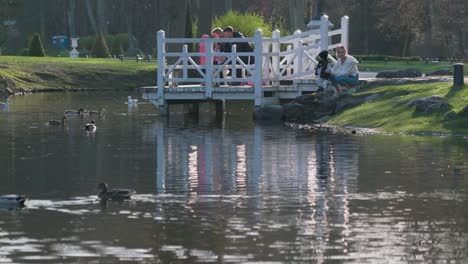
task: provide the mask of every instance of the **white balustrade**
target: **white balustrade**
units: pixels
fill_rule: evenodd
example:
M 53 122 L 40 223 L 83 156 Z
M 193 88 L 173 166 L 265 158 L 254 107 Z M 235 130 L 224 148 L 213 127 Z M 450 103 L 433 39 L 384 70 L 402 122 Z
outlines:
M 315 58 L 321 50 L 331 50 L 342 44 L 348 49 L 349 27 L 349 17 L 345 16 L 341 20 L 341 29 L 329 31 L 329 23 L 328 16 L 324 15 L 321 18 L 321 24 L 319 29 L 311 30 L 305 32 L 297 31 L 292 35 L 282 37 L 279 30 L 272 31 L 272 38 L 263 37 L 261 29 L 256 31 L 254 38 L 223 38 L 219 39 L 205 38 L 165 38 L 165 34 L 162 30 L 158 32 L 157 45 L 158 57 L 157 106 L 165 107 L 164 93 L 166 88 L 183 84 L 201 84 L 206 99 L 213 99 L 213 83 L 224 83 L 234 86 L 233 83 L 253 83 L 255 105 L 261 105 L 263 96 L 262 87 L 266 85 L 279 86 L 280 81 L 305 78 L 309 79 L 314 78 L 314 69 L 317 63 Z M 232 45 L 232 53 L 214 52 L 213 47 L 214 43 L 238 43 L 253 42 L 255 47 L 254 52 L 238 52 L 238 47 Z M 188 45 L 196 45 L 203 42 L 206 47 L 205 52 L 188 52 Z M 183 44 L 182 52 L 167 52 L 167 46 L 173 44 Z M 244 62 L 240 57 L 252 57 L 256 60 L 254 64 Z M 214 64 L 214 57 L 226 57 L 226 62 Z M 333 36 L 340 35 L 340 43 L 331 43 Z M 197 63 L 201 57 L 205 57 L 205 66 Z M 168 59 L 175 62 L 169 65 L 165 64 Z M 230 71 L 230 75 L 222 74 L 228 70 Z M 237 76 L 237 72 L 242 72 L 241 76 Z

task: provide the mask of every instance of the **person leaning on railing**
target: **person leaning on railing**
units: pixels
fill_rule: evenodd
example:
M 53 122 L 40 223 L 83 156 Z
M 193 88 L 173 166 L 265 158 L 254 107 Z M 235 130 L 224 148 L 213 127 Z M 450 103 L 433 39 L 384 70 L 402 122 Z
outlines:
M 353 56 L 347 55 L 347 49 L 343 46 L 338 46 L 336 49 L 337 62 L 335 64 L 329 72 L 331 74 L 330 79 L 332 83 L 335 87 L 338 93 L 342 93 L 342 88 L 344 87 L 349 88 L 359 84 L 359 72 L 357 66 L 360 63 Z
M 254 50 L 250 43 L 246 41 L 236 41 L 234 42 L 227 43 L 224 47 L 224 52 L 231 53 L 232 51 L 232 46 L 236 44 L 236 51 L 240 53 L 251 52 L 255 51 Z M 223 34 L 224 38 L 228 38 L 243 39 L 245 38 L 243 34 L 234 30 L 234 28 L 230 26 L 228 26 L 223 30 Z M 246 65 L 253 64 L 255 63 L 255 57 L 253 56 L 240 56 L 241 61 Z M 237 69 L 236 72 L 236 77 L 238 78 L 242 78 L 242 69 Z M 236 62 L 234 61 L 230 63 L 232 63 L 236 64 Z M 234 76 L 233 72 L 231 75 Z

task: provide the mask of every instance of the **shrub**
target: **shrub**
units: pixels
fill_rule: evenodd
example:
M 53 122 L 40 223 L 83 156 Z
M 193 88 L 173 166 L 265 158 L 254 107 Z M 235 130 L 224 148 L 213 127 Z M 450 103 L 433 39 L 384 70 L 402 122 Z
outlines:
M 111 52 L 111 55 L 119 56 L 120 55 L 125 54 L 125 53 L 120 42 L 115 39 L 114 40 L 111 49 L 110 54 Z
M 86 37 L 81 37 L 78 41 L 78 49 L 83 50 L 90 51 L 93 47 L 93 46 L 96 41 L 96 37 L 94 36 L 84 36 Z
M 37 32 L 33 36 L 31 41 L 29 45 L 29 56 L 42 57 L 46 56 L 45 55 L 44 49 L 41 41 L 40 36 Z
M 106 43 L 106 41 L 101 32 L 96 39 L 96 41 L 91 53 L 94 57 L 99 58 L 108 58 L 109 56 L 109 49 Z
M 128 50 L 129 46 L 129 40 L 128 33 L 119 33 L 114 36 L 114 41 L 115 41 L 119 42 L 122 48 L 125 52 Z M 135 37 L 136 36 L 131 35 L 131 39 L 132 37 L 134 44 L 135 42 L 135 47 L 139 46 L 138 45 L 138 43 Z
M 221 17 L 215 17 L 212 27 L 221 27 L 222 29 L 228 26 L 233 26 L 234 30 L 242 33 L 247 37 L 253 37 L 257 29 L 261 29 L 263 36 L 271 37 L 272 26 L 267 22 L 263 16 L 253 13 L 241 13 L 234 11 L 230 11 Z

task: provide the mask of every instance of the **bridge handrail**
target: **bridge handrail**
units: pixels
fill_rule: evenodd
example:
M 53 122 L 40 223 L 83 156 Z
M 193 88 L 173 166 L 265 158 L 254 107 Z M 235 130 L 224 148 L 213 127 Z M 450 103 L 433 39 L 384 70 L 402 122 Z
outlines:
M 274 85 L 279 85 L 279 81 L 284 80 L 304 77 L 313 74 L 313 70 L 317 63 L 315 57 L 322 50 L 330 50 L 339 45 L 348 46 L 349 24 L 349 18 L 346 16 L 341 19 L 341 29 L 329 31 L 329 25 L 328 16 L 324 15 L 321 19 L 320 28 L 303 32 L 297 30 L 293 35 L 281 37 L 278 30 L 274 30 L 271 38 L 262 37 L 262 30 L 256 30 L 254 38 L 222 38 L 218 39 L 208 38 L 166 38 L 164 31 L 158 31 L 158 88 L 158 104 L 164 102 L 164 89 L 166 82 L 204 82 L 206 98 L 212 98 L 213 82 L 253 82 L 256 105 L 261 104 L 262 96 L 262 83 L 266 81 Z M 237 52 L 237 48 L 234 44 L 231 52 L 214 52 L 213 43 L 253 43 L 255 47 L 254 52 Z M 188 52 L 187 44 L 204 43 L 206 52 Z M 166 50 L 168 44 L 184 44 L 181 52 L 171 51 Z M 225 57 L 226 61 L 222 65 L 217 65 L 212 62 L 215 57 Z M 251 57 L 255 58 L 255 64 L 244 63 L 241 57 Z M 329 43 L 335 35 L 341 35 L 341 41 L 335 44 Z M 232 73 L 229 78 L 219 77 L 227 68 Z M 174 70 L 182 70 L 182 77 L 173 77 Z M 205 57 L 206 65 L 201 65 L 195 58 Z M 188 70 L 195 70 L 200 77 L 189 76 Z M 167 58 L 176 58 L 174 63 L 167 64 Z M 244 72 L 246 76 L 237 76 L 238 69 Z

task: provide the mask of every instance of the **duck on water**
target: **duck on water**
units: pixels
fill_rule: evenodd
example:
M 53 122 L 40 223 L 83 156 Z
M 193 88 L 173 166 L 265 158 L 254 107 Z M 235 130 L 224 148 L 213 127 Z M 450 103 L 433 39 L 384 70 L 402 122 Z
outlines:
M 63 120 L 50 120 L 46 123 L 50 126 L 64 126 L 66 122 L 66 120 L 67 120 L 69 119 L 65 116 L 61 119 Z
M 85 131 L 91 132 L 95 132 L 97 128 L 97 127 L 94 120 L 91 120 L 91 122 L 86 124 L 84 128 L 85 128 Z
M 4 207 L 8 207 L 10 208 L 15 207 L 19 207 L 20 208 L 25 206 L 25 202 L 27 199 L 27 197 L 23 195 L 12 194 L 8 194 L 6 195 L 0 195 L 0 206 Z
M 115 200 L 119 200 L 130 199 L 132 195 L 136 193 L 134 190 L 130 189 L 109 189 L 108 185 L 106 183 L 102 182 L 98 184 L 97 189 L 99 191 L 98 196 L 101 200 L 110 200 L 108 199 Z

